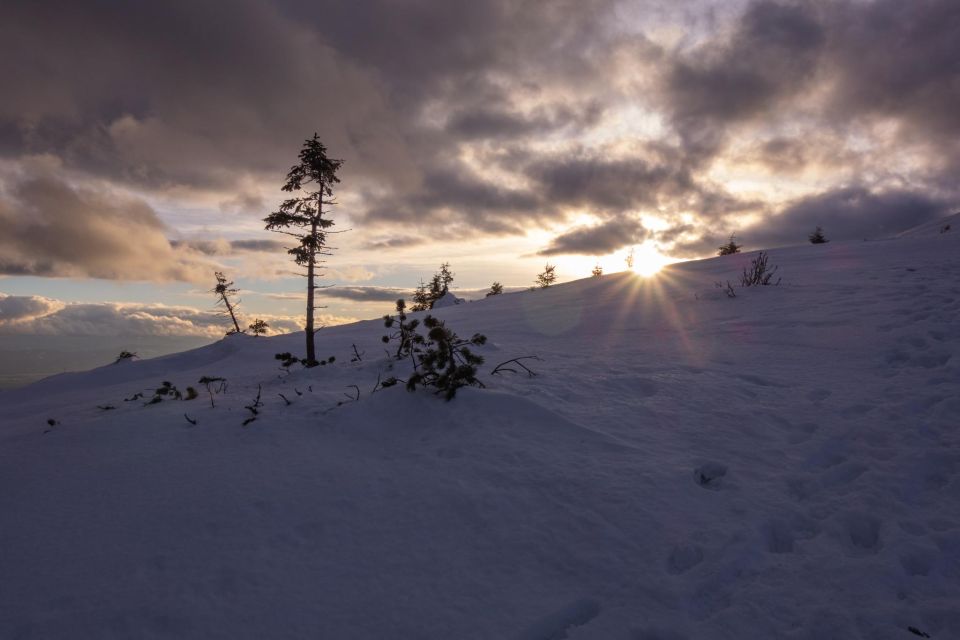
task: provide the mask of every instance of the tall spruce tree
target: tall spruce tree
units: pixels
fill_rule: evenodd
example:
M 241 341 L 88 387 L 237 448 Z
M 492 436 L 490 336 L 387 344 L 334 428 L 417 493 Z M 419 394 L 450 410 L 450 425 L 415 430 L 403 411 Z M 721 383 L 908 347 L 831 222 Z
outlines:
M 330 218 L 324 217 L 324 208 L 337 204 L 332 198 L 334 185 L 340 182 L 336 174 L 343 160 L 328 158 L 326 148 L 315 133 L 313 137 L 306 140 L 299 154 L 299 163 L 292 167 L 282 188 L 286 192 L 302 192 L 302 195 L 284 200 L 278 210 L 265 218 L 266 229 L 288 235 L 296 239 L 297 244 L 288 250 L 296 264 L 306 269 L 307 287 L 307 296 L 305 330 L 306 338 L 306 366 L 317 366 L 315 350 L 314 333 L 315 290 L 317 289 L 318 265 L 324 261 L 317 257 L 330 255 L 326 239 L 327 231 L 334 223 Z

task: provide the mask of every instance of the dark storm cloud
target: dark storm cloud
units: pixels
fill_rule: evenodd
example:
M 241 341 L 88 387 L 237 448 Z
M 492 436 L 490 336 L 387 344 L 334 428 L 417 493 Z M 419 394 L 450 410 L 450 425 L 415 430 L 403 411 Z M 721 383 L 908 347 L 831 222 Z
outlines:
M 815 72 L 819 54 L 825 39 L 823 29 L 813 12 L 815 4 L 797 5 L 763 1 L 748 6 L 729 40 L 710 41 L 691 53 L 674 58 L 668 66 L 664 79 L 663 96 L 673 117 L 674 125 L 692 156 L 711 155 L 721 147 L 727 125 L 761 116 L 776 106 L 778 102 L 802 90 Z
M 856 124 L 871 143 L 888 150 L 891 136 L 933 149 L 908 176 L 909 188 L 955 191 L 960 169 L 960 8 L 954 0 L 755 1 L 717 23 L 730 25 L 677 43 L 649 40 L 643 23 L 620 30 L 618 2 L 480 0 L 343 2 L 294 0 L 173 0 L 155 3 L 49 0 L 0 3 L 0 160 L 45 153 L 58 157 L 73 176 L 87 175 L 145 192 L 211 193 L 223 212 L 262 215 L 272 204 L 261 193 L 263 180 L 281 182 L 303 139 L 316 130 L 335 156 L 344 158 L 343 188 L 352 194 L 348 215 L 384 238 L 403 226 L 402 239 L 367 242 L 368 249 L 399 246 L 426 229 L 431 241 L 473 233 L 520 234 L 539 223 L 561 223 L 574 213 L 591 213 L 604 225 L 627 224 L 637 212 L 691 213 L 718 229 L 739 213 L 763 211 L 763 203 L 745 202 L 708 178 L 713 161 L 727 162 L 730 139 L 769 141 L 753 157 L 772 171 L 788 174 L 823 166 L 824 158 L 844 157 L 844 138 Z M 632 101 L 654 113 L 665 129 L 644 140 L 625 132 L 614 154 L 596 141 L 607 116 Z M 7 246 L 0 253 L 6 273 L 62 274 L 64 253 L 26 255 Z M 865 177 L 853 177 L 874 193 L 889 193 L 890 158 L 859 151 Z M 200 253 L 225 255 L 219 245 L 196 245 Z M 876 122 L 891 123 L 895 134 L 871 132 Z M 805 135 L 805 126 L 825 133 L 818 139 Z M 93 183 L 77 192 L 94 193 L 102 187 Z M 258 251 L 237 245 L 226 251 Z M 122 263 L 130 257 L 116 244 Z
M 750 246 L 759 247 L 803 243 L 817 226 L 822 226 L 828 238 L 835 240 L 851 240 L 888 237 L 946 214 L 950 205 L 922 193 L 899 190 L 874 192 L 864 187 L 849 187 L 799 199 L 789 204 L 778 213 L 743 231 L 743 241 Z
M 467 167 L 454 161 L 454 168 L 432 168 L 428 170 L 419 189 L 401 198 L 386 196 L 371 200 L 365 213 L 357 215 L 367 221 L 387 221 L 418 225 L 426 222 L 433 223 L 431 240 L 450 235 L 451 230 L 464 227 L 494 234 L 521 233 L 526 223 L 544 216 L 540 201 L 536 194 L 524 189 L 507 187 L 477 175 Z
M 178 280 L 201 281 L 208 276 L 210 267 L 191 254 L 171 245 L 166 236 L 166 228 L 149 205 L 142 200 L 114 192 L 105 188 L 77 187 L 44 172 L 0 181 L 0 272 L 12 275 L 30 275 L 161 281 Z
M 537 253 L 546 256 L 570 254 L 576 254 L 596 256 L 608 254 L 622 247 L 629 246 L 640 243 L 650 235 L 638 220 L 626 219 L 619 219 L 593 226 L 584 226 L 575 228 L 553 239 L 549 246 Z
M 687 183 L 687 176 L 676 173 L 675 167 L 650 163 L 640 159 L 628 160 L 608 160 L 600 158 L 575 156 L 548 160 L 533 164 L 527 171 L 527 175 L 537 182 L 545 199 L 553 205 L 580 206 L 615 211 L 625 211 L 641 205 L 655 204 L 662 190 L 675 190 Z
M 736 239 L 747 250 L 806 243 L 811 233 L 820 225 L 828 239 L 837 241 L 888 238 L 909 229 L 946 215 L 951 209 L 950 202 L 920 192 L 901 190 L 873 191 L 863 185 L 837 189 L 797 199 L 766 215 L 758 222 L 748 227 L 734 230 Z M 678 257 L 689 258 L 715 254 L 719 246 L 728 241 L 730 232 L 707 228 L 700 234 L 695 234 L 696 228 L 685 225 L 657 234 L 657 239 L 664 242 L 676 241 L 669 253 Z
M 358 286 L 352 287 L 339 286 L 316 290 L 317 294 L 324 297 L 350 300 L 360 302 L 377 302 L 381 301 L 392 302 L 410 293 L 410 291 L 404 289 L 370 286 Z
M 868 3 L 841 3 L 832 7 L 832 43 L 830 57 L 839 79 L 836 85 L 835 106 L 843 115 L 858 117 L 876 115 L 896 118 L 912 132 L 923 132 L 935 142 L 956 147 L 956 136 L 960 134 L 960 34 L 960 4 L 953 0 L 920 0 L 913 2 L 901 2 L 897 0 L 876 0 Z

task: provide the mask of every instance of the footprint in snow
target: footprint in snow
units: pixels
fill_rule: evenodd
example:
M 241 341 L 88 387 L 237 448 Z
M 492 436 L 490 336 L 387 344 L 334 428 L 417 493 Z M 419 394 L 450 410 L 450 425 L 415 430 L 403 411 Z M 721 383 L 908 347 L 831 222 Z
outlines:
M 687 637 L 677 632 L 656 628 L 649 628 L 633 631 L 632 640 L 686 640 Z
M 516 637 L 516 640 L 562 640 L 568 637 L 568 631 L 576 627 L 582 627 L 598 616 L 601 610 L 600 604 L 592 599 L 580 599 L 565 606 L 551 614 L 543 617 L 528 627 Z
M 682 574 L 701 563 L 704 557 L 702 549 L 697 545 L 689 545 L 681 544 L 674 546 L 667 560 L 667 568 L 668 572 L 674 575 Z
M 850 513 L 839 518 L 839 533 L 841 542 L 852 556 L 876 555 L 882 547 L 881 528 L 881 521 L 875 517 L 867 514 Z
M 722 479 L 727 475 L 727 467 L 722 464 L 714 462 L 707 462 L 700 465 L 694 469 L 693 477 L 696 484 L 706 489 L 715 490 L 720 490 Z

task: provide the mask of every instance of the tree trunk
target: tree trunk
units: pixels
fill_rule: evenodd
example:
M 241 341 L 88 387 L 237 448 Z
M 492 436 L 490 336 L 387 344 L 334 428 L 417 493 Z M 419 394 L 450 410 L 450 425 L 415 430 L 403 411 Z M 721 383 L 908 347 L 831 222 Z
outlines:
M 314 244 L 311 245 L 307 267 L 307 295 L 306 318 L 306 359 L 308 367 L 312 367 L 317 363 L 315 351 L 314 334 L 314 307 L 316 251 Z M 315 218 L 311 226 L 311 237 L 315 239 L 319 221 Z M 317 217 L 319 218 L 319 211 Z
M 242 333 L 238 323 L 235 315 L 234 310 L 228 299 L 226 295 L 222 295 L 223 301 L 227 309 L 235 327 L 235 333 Z

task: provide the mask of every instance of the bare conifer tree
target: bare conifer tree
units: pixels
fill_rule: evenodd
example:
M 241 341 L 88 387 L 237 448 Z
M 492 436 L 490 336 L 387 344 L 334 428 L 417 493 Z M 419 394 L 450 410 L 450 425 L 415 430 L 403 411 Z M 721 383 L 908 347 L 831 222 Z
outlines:
M 237 289 L 233 288 L 234 282 L 228 281 L 222 272 L 216 271 L 215 276 L 217 283 L 212 291 L 217 297 L 217 305 L 223 306 L 225 315 L 229 315 L 235 328 L 227 334 L 241 332 L 234 310 L 239 301 L 231 302 L 230 298 L 234 296 L 238 293 Z

